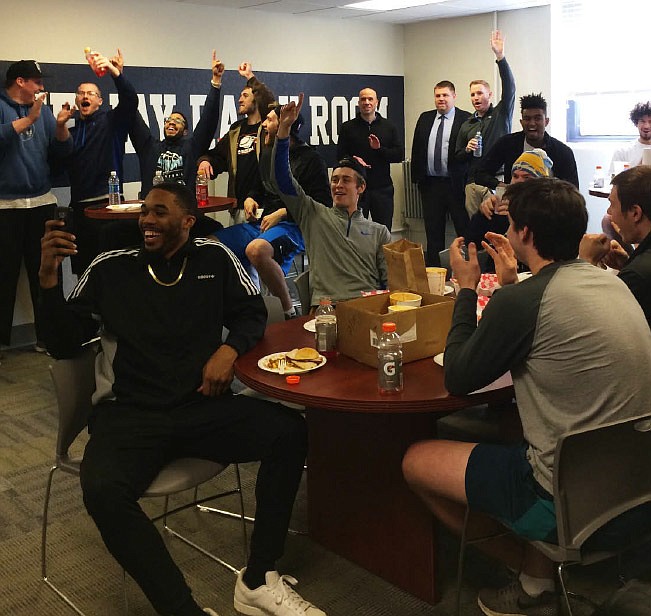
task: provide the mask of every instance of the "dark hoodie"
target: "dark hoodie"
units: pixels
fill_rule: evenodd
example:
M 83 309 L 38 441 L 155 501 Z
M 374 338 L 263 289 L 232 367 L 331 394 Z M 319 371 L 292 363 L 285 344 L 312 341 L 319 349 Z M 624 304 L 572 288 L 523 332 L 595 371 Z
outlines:
M 74 128 L 70 129 L 74 145 L 73 153 L 66 161 L 66 168 L 69 177 L 71 190 L 71 199 L 73 203 L 106 195 L 108 178 L 111 171 L 116 171 L 121 181 L 123 180 L 123 159 L 126 139 L 138 105 L 137 92 L 123 74 L 114 79 L 118 94 L 118 105 L 113 109 L 106 111 L 100 108 L 84 121 L 77 115 Z

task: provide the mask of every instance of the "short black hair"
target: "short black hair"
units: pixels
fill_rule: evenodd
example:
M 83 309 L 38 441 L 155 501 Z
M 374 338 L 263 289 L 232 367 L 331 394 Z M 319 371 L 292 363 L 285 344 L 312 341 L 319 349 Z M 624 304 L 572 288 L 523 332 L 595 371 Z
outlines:
M 174 182 L 164 182 L 154 186 L 149 190 L 162 190 L 174 195 L 176 203 L 188 214 L 196 217 L 198 214 L 198 208 L 195 194 L 185 185 Z
M 526 226 L 533 233 L 533 244 L 540 256 L 545 259 L 560 261 L 575 259 L 578 254 L 579 244 L 587 228 L 588 215 L 584 198 L 573 184 L 557 178 L 536 178 L 524 182 L 508 185 L 503 198 L 509 201 L 508 210 L 514 229 L 521 230 Z
M 434 86 L 435 89 L 442 88 L 448 88 L 454 93 L 456 93 L 455 85 L 451 81 L 447 80 L 443 80 L 439 82 Z
M 651 116 L 651 102 L 647 101 L 648 102 L 641 102 L 636 104 L 630 113 L 630 118 L 633 124 L 637 126 L 638 122 L 645 116 Z
M 542 109 L 546 117 L 547 113 L 547 103 L 541 93 L 536 94 L 532 93 L 532 94 L 525 95 L 520 98 L 520 103 L 521 111 L 524 111 L 526 109 Z
M 612 181 L 612 186 L 617 188 L 617 193 L 621 206 L 622 212 L 628 212 L 635 204 L 639 205 L 647 219 L 651 219 L 651 166 L 645 165 L 640 165 L 624 171 L 615 176 Z

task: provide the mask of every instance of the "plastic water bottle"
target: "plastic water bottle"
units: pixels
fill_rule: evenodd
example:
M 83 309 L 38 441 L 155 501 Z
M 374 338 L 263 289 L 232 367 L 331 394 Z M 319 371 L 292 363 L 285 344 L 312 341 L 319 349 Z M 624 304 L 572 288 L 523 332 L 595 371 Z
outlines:
M 392 322 L 384 322 L 382 325 L 383 332 L 379 338 L 378 347 L 378 385 L 380 394 L 388 394 L 400 392 L 403 388 L 402 351 L 402 346 L 400 338 L 396 331 L 396 325 Z
M 315 313 L 315 332 L 316 348 L 318 352 L 328 358 L 336 357 L 337 353 L 337 317 L 331 299 L 326 297 L 320 299 L 319 305 Z
M 593 182 L 593 188 L 603 188 L 605 183 L 605 178 L 602 166 L 597 165 L 595 171 Z
M 196 198 L 198 207 L 204 207 L 208 205 L 208 180 L 203 172 L 198 172 L 196 179 Z
M 155 186 L 164 182 L 164 178 L 160 169 L 157 169 L 154 176 L 152 181 L 152 185 Z
M 97 52 L 93 51 L 90 47 L 85 47 L 84 52 L 86 59 L 88 63 L 98 77 L 102 77 L 106 74 L 107 70 L 106 68 L 97 68 L 95 64 L 95 56 L 98 55 Z
M 482 132 L 478 130 L 476 133 L 475 138 L 477 141 L 477 149 L 473 151 L 473 156 L 476 157 L 481 157 L 483 153 L 483 139 L 481 133 Z
M 116 171 L 111 171 L 108 181 L 108 185 L 109 205 L 118 205 L 121 203 L 120 188 L 120 184 L 118 176 Z

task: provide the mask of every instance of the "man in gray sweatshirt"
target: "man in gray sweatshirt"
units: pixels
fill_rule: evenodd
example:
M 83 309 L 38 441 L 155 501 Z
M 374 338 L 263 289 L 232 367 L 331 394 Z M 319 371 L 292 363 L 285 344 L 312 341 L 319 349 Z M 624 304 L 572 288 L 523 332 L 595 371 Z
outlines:
M 320 297 L 328 296 L 335 302 L 359 297 L 361 292 L 386 288 L 387 270 L 382 247 L 391 241 L 391 236 L 386 226 L 367 220 L 358 208 L 358 201 L 366 187 L 365 170 L 354 158 L 346 158 L 337 164 L 332 173 L 330 185 L 334 208 L 329 208 L 307 196 L 293 177 L 289 165 L 289 140 L 290 128 L 298 116 L 303 99 L 301 93 L 298 104 L 291 102 L 282 109 L 272 160 L 271 178 L 277 193 L 300 228 L 305 241 L 310 267 L 311 305 L 318 305 Z

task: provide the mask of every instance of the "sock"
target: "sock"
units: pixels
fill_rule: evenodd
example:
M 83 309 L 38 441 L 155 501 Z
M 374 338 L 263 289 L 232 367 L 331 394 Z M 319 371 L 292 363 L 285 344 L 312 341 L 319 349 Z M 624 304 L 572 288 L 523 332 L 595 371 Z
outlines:
M 525 593 L 532 597 L 537 597 L 544 592 L 555 592 L 555 584 L 553 579 L 549 578 L 544 578 L 534 577 L 522 572 L 519 574 L 519 581 Z
M 250 590 L 254 590 L 266 583 L 265 575 L 267 571 L 273 570 L 273 566 L 270 567 L 263 563 L 258 566 L 254 563 L 249 563 L 243 575 L 243 581 Z

